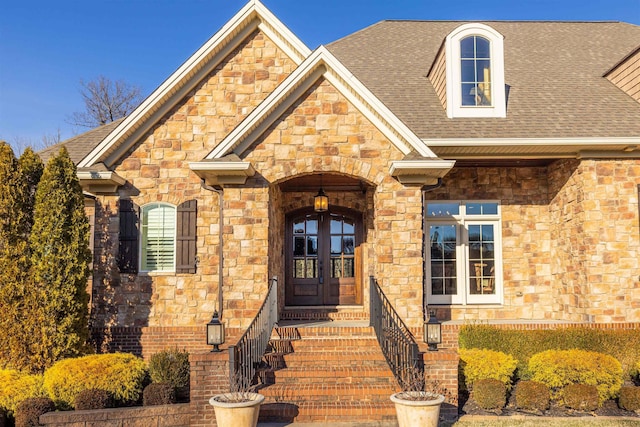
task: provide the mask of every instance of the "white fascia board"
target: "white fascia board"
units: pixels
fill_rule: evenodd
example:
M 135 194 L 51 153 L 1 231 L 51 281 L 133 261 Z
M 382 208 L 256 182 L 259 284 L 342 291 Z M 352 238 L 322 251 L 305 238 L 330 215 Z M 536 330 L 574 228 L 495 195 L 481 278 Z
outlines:
M 233 150 L 239 155 L 253 143 L 254 137 L 258 137 L 267 127 L 289 107 L 291 103 L 285 103 L 287 99 L 293 102 L 322 75 L 366 117 L 399 149 L 406 155 L 410 153 L 412 148 L 424 157 L 437 158 L 435 154 L 412 132 L 324 47 L 320 46 L 257 107 L 211 152 L 205 158 L 210 160 L 223 157 Z
M 427 160 L 410 160 L 392 161 L 390 169 L 390 174 L 393 176 L 399 173 L 416 173 L 432 171 L 438 172 L 439 171 L 444 171 L 443 176 L 456 164 L 455 160 L 429 159 Z
M 425 144 L 432 147 L 453 147 L 457 146 L 472 147 L 482 147 L 491 146 L 495 147 L 506 146 L 596 146 L 619 145 L 623 144 L 634 145 L 640 144 L 640 137 L 613 137 L 609 138 L 597 137 L 587 137 L 585 138 L 575 137 L 564 138 L 560 137 L 558 138 L 451 138 L 421 139 Z
M 78 179 L 82 181 L 93 181 L 97 182 L 102 181 L 107 182 L 111 182 L 118 185 L 123 185 L 126 181 L 123 177 L 112 171 L 78 171 L 77 174 Z
M 250 162 L 234 161 L 232 162 L 189 162 L 189 168 L 194 171 L 218 172 L 221 174 L 239 174 L 248 176 L 252 176 L 255 172 Z
M 268 35 L 274 42 L 288 54 L 296 64 L 300 64 L 309 53 L 309 49 L 290 31 L 258 0 L 251 0 L 212 37 L 186 61 L 149 96 L 139 106 L 78 164 L 78 167 L 88 167 L 99 161 L 116 144 L 127 137 L 134 125 L 149 115 L 153 114 L 153 109 L 157 104 L 170 98 L 176 92 L 175 88 L 185 79 L 189 77 L 200 64 L 226 41 L 232 41 L 240 31 L 243 36 L 247 32 L 256 28 L 267 29 Z M 214 62 L 220 62 L 227 55 L 218 55 Z M 139 132 L 133 135 L 137 138 L 141 136 Z M 282 30 L 281 37 L 276 33 Z M 122 155 L 124 150 L 120 150 Z

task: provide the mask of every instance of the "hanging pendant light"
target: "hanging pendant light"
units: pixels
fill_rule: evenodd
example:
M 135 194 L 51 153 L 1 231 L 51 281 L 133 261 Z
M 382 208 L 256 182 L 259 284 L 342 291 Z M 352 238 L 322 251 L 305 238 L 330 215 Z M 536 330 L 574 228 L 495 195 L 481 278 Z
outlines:
M 328 209 L 328 197 L 324 192 L 322 186 L 322 175 L 320 175 L 321 181 L 321 185 L 318 193 L 314 198 L 314 211 L 317 212 L 326 212 Z

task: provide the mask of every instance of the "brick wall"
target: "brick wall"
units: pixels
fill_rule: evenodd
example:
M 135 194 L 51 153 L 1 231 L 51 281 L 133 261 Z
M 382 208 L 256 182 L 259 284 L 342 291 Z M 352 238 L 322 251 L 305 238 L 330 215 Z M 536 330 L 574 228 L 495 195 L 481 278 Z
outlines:
M 203 353 L 190 355 L 191 373 L 190 407 L 191 411 L 190 427 L 209 427 L 216 426 L 214 408 L 208 403 L 210 398 L 217 394 L 228 392 L 230 387 L 229 376 L 229 365 L 228 352 L 224 351 L 219 353 Z

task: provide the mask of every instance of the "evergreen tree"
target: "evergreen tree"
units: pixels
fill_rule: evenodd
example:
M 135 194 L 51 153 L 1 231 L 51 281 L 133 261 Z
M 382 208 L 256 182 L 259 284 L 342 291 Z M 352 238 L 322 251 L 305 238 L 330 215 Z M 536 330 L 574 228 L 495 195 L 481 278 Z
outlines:
M 43 370 L 61 358 L 77 356 L 85 351 L 88 337 L 88 296 L 86 289 L 90 261 L 89 236 L 90 226 L 84 210 L 84 199 L 74 165 L 66 149 L 62 148 L 58 155 L 51 158 L 45 168 L 36 191 L 33 224 L 29 240 L 31 263 L 29 281 L 25 295 L 25 308 L 28 316 L 23 319 L 23 328 L 31 334 L 28 352 L 30 370 Z
M 28 238 L 32 223 L 32 215 L 34 192 L 42 171 L 42 162 L 29 148 L 18 162 L 8 144 L 0 142 L 0 359 L 3 363 L 22 368 L 28 339 L 22 326 L 22 320 L 25 315 L 25 285 L 28 279 L 30 266 Z M 25 169 L 20 168 L 24 163 Z

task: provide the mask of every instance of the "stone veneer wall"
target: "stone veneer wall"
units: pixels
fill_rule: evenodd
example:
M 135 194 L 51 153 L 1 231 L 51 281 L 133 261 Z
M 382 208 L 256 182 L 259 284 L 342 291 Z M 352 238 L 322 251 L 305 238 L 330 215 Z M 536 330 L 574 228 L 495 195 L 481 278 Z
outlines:
M 499 200 L 502 208 L 504 305 L 476 305 L 439 307 L 441 318 L 459 320 L 523 319 L 532 320 L 557 320 L 577 322 L 637 322 L 640 317 L 640 222 L 638 218 L 638 186 L 640 182 L 640 160 L 559 160 L 547 167 L 507 168 L 456 168 L 444 178 L 442 187 L 426 194 L 426 200 Z
M 595 322 L 638 322 L 640 318 L 640 225 L 638 203 L 638 186 L 640 182 L 640 160 L 591 160 L 559 162 L 550 169 L 553 176 L 568 176 L 565 185 L 559 189 L 551 202 L 553 241 L 552 258 L 554 262 L 554 311 L 564 314 L 563 318 L 569 320 Z
M 403 154 L 395 147 L 341 94 L 324 79 L 320 80 L 304 94 L 245 154 L 244 161 L 249 161 L 260 175 L 249 182 L 246 187 L 252 188 L 277 184 L 299 175 L 326 173 L 345 175 L 358 179 L 373 188 L 373 206 L 367 202 L 367 207 L 375 207 L 371 212 L 373 229 L 367 229 L 366 236 L 370 249 L 371 261 L 364 271 L 371 270 L 400 315 L 409 323 L 420 323 L 422 319 L 422 228 L 421 212 L 422 208 L 420 187 L 407 188 L 388 175 L 391 161 L 403 159 Z M 355 195 L 343 195 L 329 200 L 331 204 L 341 203 L 350 204 Z M 364 208 L 364 201 L 359 204 Z
M 117 196 L 100 195 L 96 202 L 96 241 L 92 325 L 97 330 L 113 327 L 143 327 L 190 328 L 206 324 L 217 306 L 219 241 L 218 194 L 201 188 L 201 181 L 188 167 L 188 161 L 200 161 L 295 68 L 295 63 L 261 32 L 257 31 L 252 34 L 131 149 L 123 161 L 115 166 L 115 172 L 128 180 Z M 138 207 L 151 202 L 166 202 L 176 205 L 191 199 L 197 200 L 197 252 L 199 263 L 196 274 L 118 274 L 116 257 L 118 248 L 118 201 L 120 197 L 130 198 Z M 266 290 L 267 266 L 268 194 L 265 189 L 227 189 L 224 196 L 225 218 L 223 229 L 225 236 L 225 278 L 225 314 L 228 320 L 227 326 L 233 328 L 254 315 Z M 256 223 L 265 222 L 256 226 L 247 222 L 256 217 Z M 136 335 L 134 329 L 123 335 Z M 256 239 L 258 244 L 246 245 Z

